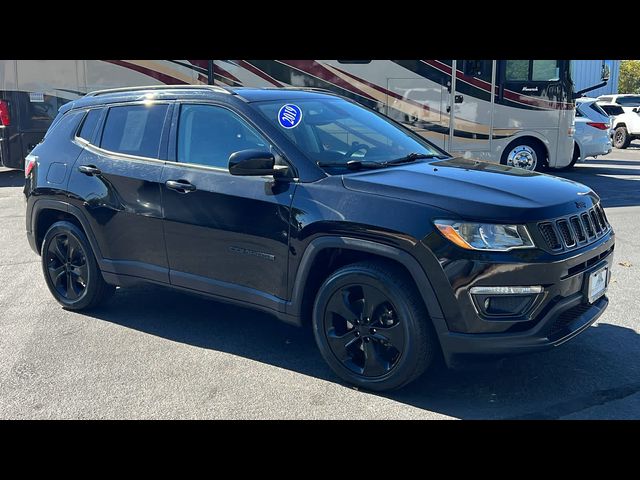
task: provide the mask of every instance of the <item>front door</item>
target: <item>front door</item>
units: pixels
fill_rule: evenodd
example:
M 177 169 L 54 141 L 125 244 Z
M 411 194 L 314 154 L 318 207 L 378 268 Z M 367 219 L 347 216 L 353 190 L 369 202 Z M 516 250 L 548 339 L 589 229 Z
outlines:
M 175 138 L 170 146 L 176 153 L 176 161 L 167 163 L 162 176 L 165 231 L 171 283 L 175 285 L 227 297 L 252 299 L 265 305 L 272 305 L 286 296 L 290 206 L 292 201 L 295 184 L 281 181 L 275 183 L 272 177 L 233 177 L 228 171 L 228 159 L 231 153 L 247 149 L 269 150 L 270 142 L 243 118 L 225 106 L 209 104 L 183 104 L 180 109 Z

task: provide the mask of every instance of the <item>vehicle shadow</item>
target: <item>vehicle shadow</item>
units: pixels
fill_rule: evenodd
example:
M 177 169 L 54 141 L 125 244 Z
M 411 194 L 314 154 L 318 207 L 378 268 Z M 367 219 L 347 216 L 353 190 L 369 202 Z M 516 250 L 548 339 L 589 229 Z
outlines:
M 25 183 L 25 179 L 24 172 L 19 170 L 0 170 L 0 187 L 22 187 Z
M 379 395 L 392 400 L 457 418 L 477 419 L 500 418 L 557 418 L 602 402 L 603 397 L 627 396 L 629 389 L 640 392 L 640 371 L 634 359 L 640 351 L 640 337 L 633 329 L 600 323 L 561 348 L 537 354 L 506 359 L 497 365 L 472 370 L 450 371 L 440 366 L 400 391 Z M 269 315 L 153 285 L 142 285 L 118 290 L 110 303 L 87 314 L 105 321 L 177 342 L 236 355 L 332 382 L 343 383 L 324 362 L 317 349 L 310 329 L 298 328 L 281 323 Z
M 579 164 L 572 170 L 565 172 L 549 172 L 553 175 L 585 184 L 594 190 L 600 197 L 604 207 L 615 207 L 640 205 L 640 162 L 636 161 L 614 160 L 596 160 L 590 159 L 584 164 Z M 622 168 L 626 166 L 630 168 Z

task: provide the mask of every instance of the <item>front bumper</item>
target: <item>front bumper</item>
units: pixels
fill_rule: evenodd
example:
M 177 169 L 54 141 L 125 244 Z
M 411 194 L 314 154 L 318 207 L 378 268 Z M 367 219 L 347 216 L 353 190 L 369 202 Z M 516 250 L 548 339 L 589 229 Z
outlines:
M 612 230 L 596 242 L 577 251 L 559 255 L 530 254 L 515 252 L 501 259 L 495 258 L 458 259 L 442 266 L 453 294 L 450 302 L 441 302 L 447 327 L 439 331 L 439 337 L 446 362 L 450 367 L 465 362 L 465 356 L 502 356 L 539 351 L 563 344 L 591 326 L 602 313 L 608 304 L 606 294 L 589 305 L 586 292 L 590 274 L 606 266 L 610 275 L 613 262 L 615 237 Z M 514 286 L 540 285 L 544 289 L 520 315 L 491 316 L 480 307 L 471 290 L 475 286 Z
M 558 346 L 573 338 L 584 331 L 598 319 L 608 305 L 609 301 L 606 295 L 601 297 L 592 304 L 585 304 L 583 294 L 576 294 L 557 303 L 538 323 L 535 327 L 528 331 L 520 333 L 486 334 L 466 334 L 450 332 L 440 338 L 446 362 L 450 366 L 455 366 L 465 361 L 465 357 L 481 355 L 500 357 L 510 355 L 535 352 Z

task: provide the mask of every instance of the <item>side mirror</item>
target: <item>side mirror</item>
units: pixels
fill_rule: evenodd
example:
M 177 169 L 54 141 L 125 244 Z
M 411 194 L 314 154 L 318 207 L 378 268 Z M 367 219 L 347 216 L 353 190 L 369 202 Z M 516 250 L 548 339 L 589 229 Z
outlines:
M 640 107 L 636 107 L 631 110 L 636 113 L 640 113 Z
M 228 167 L 230 174 L 238 176 L 255 176 L 278 175 L 288 168 L 284 166 L 275 165 L 275 157 L 271 152 L 260 150 L 243 150 L 230 154 Z

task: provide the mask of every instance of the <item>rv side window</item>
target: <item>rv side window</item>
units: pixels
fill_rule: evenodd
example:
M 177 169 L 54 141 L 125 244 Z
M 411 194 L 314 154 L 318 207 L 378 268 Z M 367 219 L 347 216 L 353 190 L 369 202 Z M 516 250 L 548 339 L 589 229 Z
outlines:
M 529 77 L 529 60 L 506 60 L 506 81 L 528 81 Z
M 517 82 L 522 82 L 531 81 L 538 82 L 559 81 L 559 60 L 506 60 L 505 77 L 506 81 Z
M 168 104 L 153 104 L 151 105 L 138 105 L 113 107 L 108 110 L 102 137 L 101 148 L 111 151 L 131 155 L 158 159 L 161 136 L 165 117 L 168 108 Z
M 84 121 L 80 130 L 77 136 L 89 142 L 93 142 L 93 136 L 100 117 L 101 109 L 91 109 L 85 117 Z
M 492 72 L 492 60 L 457 60 L 457 69 L 462 71 L 466 75 L 481 79 L 487 82 L 491 82 Z

